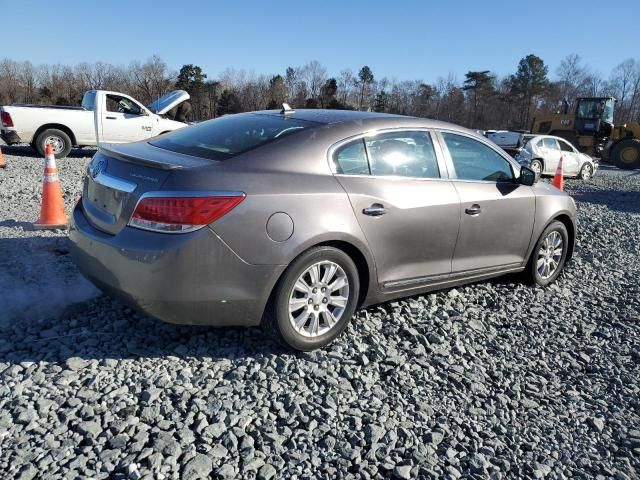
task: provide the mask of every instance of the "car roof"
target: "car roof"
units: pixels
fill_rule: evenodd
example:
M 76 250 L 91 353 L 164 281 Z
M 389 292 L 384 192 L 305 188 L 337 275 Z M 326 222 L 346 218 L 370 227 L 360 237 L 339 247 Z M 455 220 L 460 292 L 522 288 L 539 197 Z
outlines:
M 283 114 L 281 110 L 266 110 L 249 113 L 264 115 L 284 116 L 291 118 L 334 126 L 358 125 L 365 128 L 400 128 L 405 127 L 436 128 L 460 131 L 481 138 L 485 138 L 475 131 L 450 123 L 427 118 L 376 112 L 371 112 L 348 110 L 318 109 L 295 109 Z

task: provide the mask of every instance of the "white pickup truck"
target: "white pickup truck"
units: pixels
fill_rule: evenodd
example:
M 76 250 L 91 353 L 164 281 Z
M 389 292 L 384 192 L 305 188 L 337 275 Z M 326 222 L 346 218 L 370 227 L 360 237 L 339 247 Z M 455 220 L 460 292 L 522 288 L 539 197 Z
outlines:
M 170 92 L 146 107 L 128 95 L 116 92 L 100 90 L 89 90 L 84 95 L 81 107 L 24 105 L 0 106 L 0 136 L 7 144 L 28 143 L 43 156 L 45 145 L 51 144 L 56 158 L 62 158 L 68 155 L 73 146 L 88 146 L 100 143 L 122 143 L 142 140 L 186 126 L 186 121 L 180 107 L 190 98 L 187 92 L 180 90 Z

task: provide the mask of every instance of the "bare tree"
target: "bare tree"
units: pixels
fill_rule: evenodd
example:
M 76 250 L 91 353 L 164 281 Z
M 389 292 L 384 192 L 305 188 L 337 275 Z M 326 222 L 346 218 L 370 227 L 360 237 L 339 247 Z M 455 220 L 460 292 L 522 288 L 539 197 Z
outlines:
M 327 79 L 327 71 L 325 67 L 320 64 L 316 59 L 306 64 L 301 70 L 301 76 L 306 83 L 309 89 L 309 97 L 318 101 L 320 94 L 321 88 Z

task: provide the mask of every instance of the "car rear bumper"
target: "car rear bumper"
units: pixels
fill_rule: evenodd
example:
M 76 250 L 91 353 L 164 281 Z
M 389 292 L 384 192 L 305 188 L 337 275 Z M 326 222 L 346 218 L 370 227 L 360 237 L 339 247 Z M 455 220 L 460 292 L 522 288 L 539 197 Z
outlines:
M 5 143 L 9 145 L 14 144 L 23 143 L 23 142 L 19 136 L 16 131 L 10 130 L 6 130 L 2 129 L 4 130 L 0 130 L 0 137 Z
M 126 227 L 116 235 L 109 235 L 93 227 L 86 218 L 79 201 L 73 213 L 73 223 L 69 235 L 72 255 L 82 274 L 106 293 L 162 321 L 179 324 L 226 326 L 250 326 L 259 324 L 271 291 L 285 266 L 271 265 L 252 265 L 243 261 L 208 227 L 188 234 L 162 234 Z

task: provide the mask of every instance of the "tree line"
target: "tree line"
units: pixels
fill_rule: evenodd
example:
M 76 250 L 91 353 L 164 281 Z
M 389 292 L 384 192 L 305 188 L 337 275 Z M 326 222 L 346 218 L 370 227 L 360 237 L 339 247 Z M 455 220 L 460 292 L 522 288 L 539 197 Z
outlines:
M 640 121 L 640 60 L 628 59 L 617 65 L 606 78 L 584 63 L 580 56 L 572 54 L 563 59 L 550 79 L 548 65 L 538 56 L 530 54 L 520 60 L 513 73 L 502 77 L 489 70 L 469 71 L 460 80 L 453 73 L 429 83 L 418 80 L 400 80 L 386 77 L 378 78 L 367 65 L 355 70 L 347 68 L 332 76 L 319 61 L 311 61 L 304 65 L 288 67 L 283 73 L 266 75 L 228 68 L 215 78 L 209 76 L 199 65 L 185 64 L 176 73 L 157 55 L 143 62 L 136 61 L 127 66 L 118 66 L 103 62 L 83 63 L 73 66 L 60 64 L 35 66 L 29 61 L 19 62 L 6 58 L 0 64 L 0 105 L 14 103 L 79 104 L 85 91 L 91 89 L 106 89 L 126 93 L 147 104 L 166 92 L 176 88 L 187 90 L 191 96 L 193 120 L 211 119 L 225 114 L 280 107 L 284 101 L 293 107 L 367 110 L 435 118 L 478 129 L 528 129 L 535 114 L 559 112 L 567 101 L 571 109 L 577 96 L 613 96 L 617 98 L 616 123 Z

